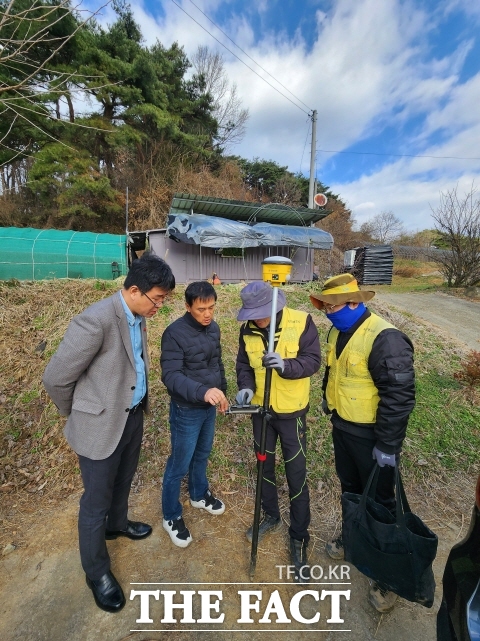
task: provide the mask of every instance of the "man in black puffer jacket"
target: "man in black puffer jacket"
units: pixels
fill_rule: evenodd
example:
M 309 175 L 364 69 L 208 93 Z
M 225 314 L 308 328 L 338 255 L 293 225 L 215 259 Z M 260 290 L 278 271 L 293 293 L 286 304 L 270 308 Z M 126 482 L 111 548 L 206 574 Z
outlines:
M 217 406 L 222 414 L 229 407 L 225 394 L 227 387 L 221 353 L 219 326 L 213 319 L 217 296 L 214 286 L 205 281 L 191 283 L 185 290 L 186 313 L 167 327 L 162 336 L 161 349 L 162 380 L 171 398 L 170 407 L 171 453 L 164 473 L 162 494 L 163 526 L 174 544 L 180 547 L 187 547 L 193 539 L 182 518 L 182 507 L 179 499 L 181 482 L 185 475 L 189 475 L 188 485 L 191 505 L 197 508 L 202 508 L 212 514 L 223 514 L 225 505 L 211 493 L 206 475 L 206 469 L 213 442 Z

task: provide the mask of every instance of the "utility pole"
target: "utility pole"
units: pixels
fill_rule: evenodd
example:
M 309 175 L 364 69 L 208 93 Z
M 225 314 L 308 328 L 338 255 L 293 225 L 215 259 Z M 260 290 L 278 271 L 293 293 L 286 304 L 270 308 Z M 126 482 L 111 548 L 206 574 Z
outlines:
M 126 231 L 127 236 L 128 234 L 128 213 L 129 207 L 129 194 L 128 185 L 126 188 L 126 202 L 125 211 Z
M 312 130 L 311 153 L 310 166 L 309 189 L 309 194 L 308 207 L 312 209 L 314 208 L 315 182 L 315 168 L 316 146 L 316 132 L 317 112 L 318 111 L 314 110 L 311 117 L 312 121 Z

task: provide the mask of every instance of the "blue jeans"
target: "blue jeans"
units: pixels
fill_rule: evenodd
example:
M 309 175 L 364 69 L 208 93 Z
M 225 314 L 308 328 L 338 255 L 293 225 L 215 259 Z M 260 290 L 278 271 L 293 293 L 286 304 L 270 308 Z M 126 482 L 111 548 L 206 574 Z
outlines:
M 171 436 L 171 453 L 168 459 L 163 479 L 162 500 L 163 517 L 168 521 L 180 518 L 182 514 L 182 507 L 179 500 L 181 481 L 188 472 L 189 477 L 188 484 L 190 498 L 194 501 L 198 501 L 203 498 L 208 488 L 208 481 L 206 475 L 206 470 L 213 443 L 215 424 L 216 408 L 212 406 L 205 408 L 196 408 L 183 406 L 171 400 L 169 417 Z

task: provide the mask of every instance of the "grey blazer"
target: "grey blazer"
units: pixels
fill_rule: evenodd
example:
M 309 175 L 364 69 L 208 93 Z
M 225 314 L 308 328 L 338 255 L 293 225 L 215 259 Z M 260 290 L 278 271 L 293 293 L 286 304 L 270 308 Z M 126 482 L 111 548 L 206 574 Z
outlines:
M 61 414 L 68 417 L 64 432 L 68 443 L 77 454 L 96 460 L 105 459 L 113 453 L 123 433 L 136 383 L 136 370 L 127 319 L 118 292 L 113 295 L 94 304 L 72 319 L 62 341 L 46 367 L 43 378 L 45 388 Z M 143 318 L 141 325 L 144 363 L 146 367 L 147 385 L 149 367 L 146 334 L 146 322 Z

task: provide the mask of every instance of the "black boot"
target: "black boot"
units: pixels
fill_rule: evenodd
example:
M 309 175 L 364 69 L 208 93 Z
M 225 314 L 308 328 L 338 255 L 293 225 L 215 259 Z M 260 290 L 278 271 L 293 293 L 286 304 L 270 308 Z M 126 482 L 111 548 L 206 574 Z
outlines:
M 310 580 L 310 569 L 307 563 L 307 542 L 290 538 L 290 555 L 291 563 L 295 569 L 295 582 L 304 583 L 308 583 Z

